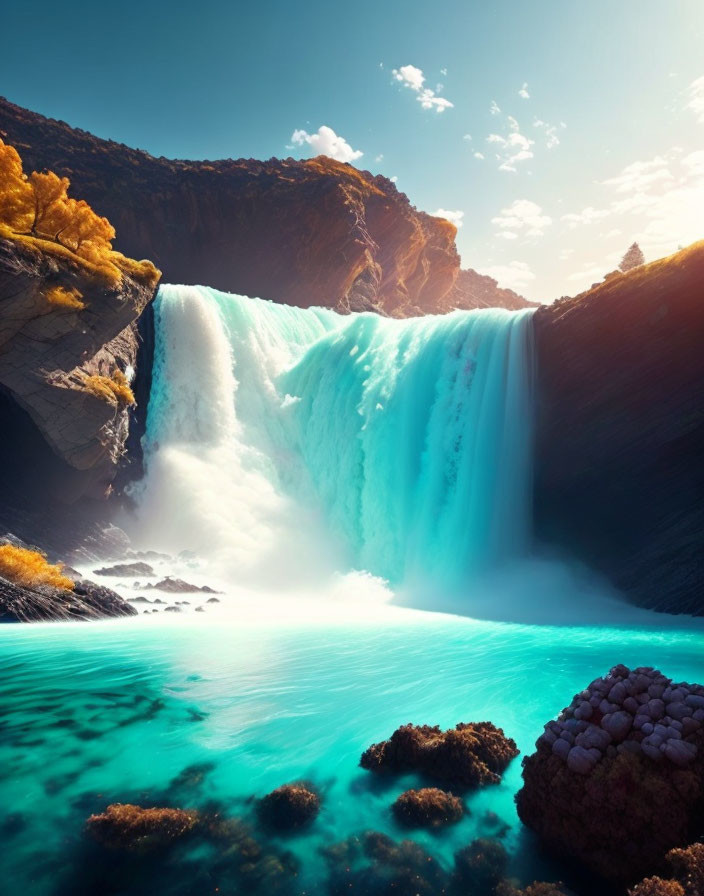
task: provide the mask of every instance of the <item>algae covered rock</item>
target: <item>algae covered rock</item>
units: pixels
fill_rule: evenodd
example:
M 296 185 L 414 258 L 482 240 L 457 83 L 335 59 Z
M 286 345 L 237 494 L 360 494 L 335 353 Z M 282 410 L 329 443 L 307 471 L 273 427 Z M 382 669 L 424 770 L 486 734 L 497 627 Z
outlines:
M 505 736 L 503 730 L 488 722 L 460 723 L 454 728 L 443 731 L 437 726 L 407 724 L 398 728 L 388 740 L 372 745 L 362 755 L 360 763 L 363 768 L 375 772 L 403 773 L 413 771 L 462 789 L 472 789 L 488 783 L 498 783 L 500 776 L 518 752 L 515 741 Z
M 140 853 L 145 853 L 165 849 L 193 830 L 198 820 L 198 812 L 174 808 L 144 808 L 131 804 L 110 804 L 103 814 L 93 815 L 87 821 L 87 830 L 100 844 L 111 849 L 117 849 Z
M 260 821 L 268 828 L 281 832 L 294 831 L 310 824 L 319 813 L 321 803 L 319 795 L 307 783 L 299 782 L 281 786 L 265 796 L 258 803 L 257 810 Z
M 409 790 L 400 795 L 394 803 L 392 809 L 394 816 L 399 823 L 408 827 L 428 827 L 435 828 L 454 823 L 460 820 L 465 812 L 462 800 L 452 794 L 437 788 L 423 788 L 418 790 Z

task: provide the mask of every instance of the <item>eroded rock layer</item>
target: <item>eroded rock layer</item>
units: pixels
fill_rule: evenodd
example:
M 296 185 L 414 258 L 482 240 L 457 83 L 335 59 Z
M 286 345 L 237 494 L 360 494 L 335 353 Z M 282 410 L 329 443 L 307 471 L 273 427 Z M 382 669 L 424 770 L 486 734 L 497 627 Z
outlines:
M 65 500 L 88 496 L 101 497 L 109 487 L 123 453 L 128 431 L 131 391 L 123 387 L 135 366 L 138 347 L 136 321 L 154 294 L 154 284 L 142 284 L 125 274 L 117 286 L 101 283 L 90 276 L 79 263 L 12 239 L 0 239 L 0 390 L 4 395 L 2 419 L 4 434 L 3 458 L 11 465 L 10 448 L 17 456 L 17 471 L 4 468 L 1 474 L 11 478 L 20 473 L 29 480 L 45 480 L 41 487 Z M 51 299 L 52 290 L 59 288 L 65 296 L 73 289 L 82 297 L 78 306 L 56 304 Z M 20 422 L 24 412 L 49 450 L 43 452 L 39 440 L 33 439 L 30 423 Z M 39 467 L 33 470 L 21 462 L 36 449 Z M 7 481 L 8 493 L 14 482 Z M 25 432 L 27 445 L 20 436 Z

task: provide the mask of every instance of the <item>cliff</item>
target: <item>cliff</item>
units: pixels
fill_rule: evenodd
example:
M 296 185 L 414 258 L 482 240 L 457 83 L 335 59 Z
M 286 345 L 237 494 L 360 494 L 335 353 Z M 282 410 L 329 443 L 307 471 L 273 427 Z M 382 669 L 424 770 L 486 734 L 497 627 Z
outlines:
M 0 450 L 0 478 L 4 510 L 11 504 L 36 504 L 58 498 L 66 502 L 84 496 L 101 497 L 108 491 L 125 446 L 133 396 L 127 380 L 135 369 L 137 354 L 137 320 L 155 293 L 157 272 L 147 264 L 143 269 L 128 262 L 132 270 L 116 282 L 105 281 L 75 255 L 42 239 L 4 238 L 0 235 L 0 424 L 3 434 Z
M 704 551 L 704 241 L 670 257 L 615 276 L 578 297 L 537 309 L 534 319 L 538 377 L 538 403 L 535 492 L 536 523 L 539 537 L 566 550 L 605 574 L 637 604 L 666 611 L 704 614 Z
M 70 178 L 73 190 L 116 227 L 115 248 L 131 257 L 149 257 L 162 271 L 166 282 L 204 284 L 229 291 L 301 306 L 322 305 L 344 310 L 374 309 L 397 316 L 436 311 L 457 276 L 460 261 L 455 247 L 456 228 L 450 222 L 417 211 L 389 180 L 321 156 L 312 160 L 234 160 L 191 162 L 154 157 L 32 113 L 0 98 L 0 135 L 19 150 L 27 169 L 49 169 Z
M 472 269 L 464 269 L 459 272 L 454 284 L 439 303 L 440 309 L 449 311 L 455 309 L 470 310 L 480 308 L 499 307 L 511 310 L 518 310 L 531 307 L 536 307 L 540 303 L 531 302 L 512 290 L 499 287 L 495 279 L 487 275 L 483 275 Z

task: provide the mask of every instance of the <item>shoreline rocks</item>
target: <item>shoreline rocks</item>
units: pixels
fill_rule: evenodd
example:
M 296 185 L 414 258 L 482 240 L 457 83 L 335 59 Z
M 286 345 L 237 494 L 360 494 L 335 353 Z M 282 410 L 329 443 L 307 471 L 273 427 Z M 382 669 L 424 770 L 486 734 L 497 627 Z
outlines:
M 536 743 L 536 752 L 523 760 L 524 785 L 515 798 L 520 819 L 539 834 L 545 846 L 574 858 L 598 875 L 609 880 L 629 882 L 657 869 L 669 849 L 691 842 L 698 824 L 704 820 L 704 685 L 676 683 L 651 667 L 631 669 L 619 664 L 579 693 L 555 720 L 548 722 Z

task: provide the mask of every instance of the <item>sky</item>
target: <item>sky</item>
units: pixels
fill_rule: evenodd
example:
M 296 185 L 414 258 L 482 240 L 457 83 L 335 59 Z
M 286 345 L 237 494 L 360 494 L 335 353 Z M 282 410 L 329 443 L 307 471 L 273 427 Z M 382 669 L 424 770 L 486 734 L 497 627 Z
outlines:
M 418 209 L 447 216 L 459 226 L 457 242 L 463 263 L 540 302 L 577 293 L 615 268 L 630 243 L 637 239 L 649 261 L 704 236 L 704 2 L 700 0 L 574 0 L 447 0 L 440 5 L 414 0 L 360 0 L 356 3 L 201 0 L 195 5 L 163 0 L 125 0 L 120 4 L 22 1 L 3 8 L 0 93 L 17 104 L 108 138 L 167 157 L 192 159 L 306 157 L 322 152 L 392 179 Z

